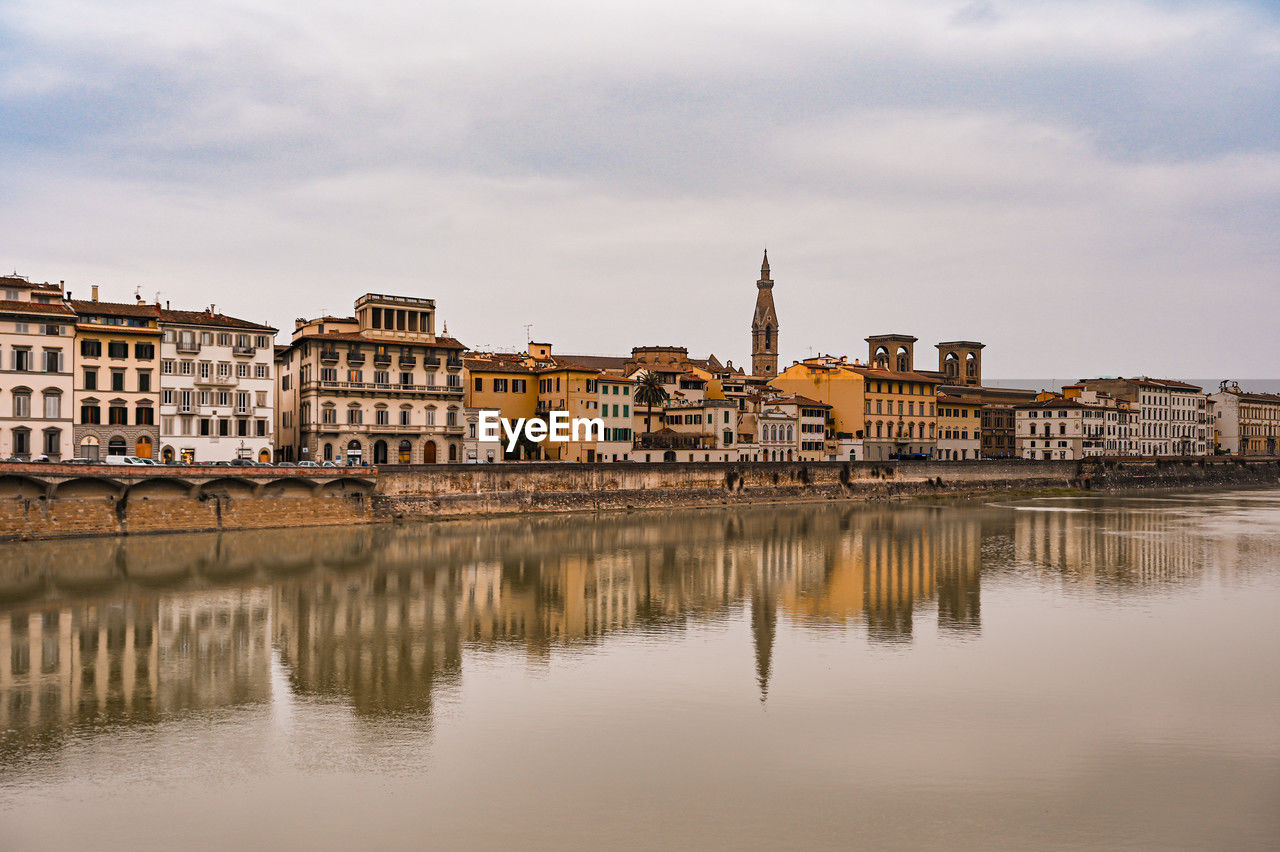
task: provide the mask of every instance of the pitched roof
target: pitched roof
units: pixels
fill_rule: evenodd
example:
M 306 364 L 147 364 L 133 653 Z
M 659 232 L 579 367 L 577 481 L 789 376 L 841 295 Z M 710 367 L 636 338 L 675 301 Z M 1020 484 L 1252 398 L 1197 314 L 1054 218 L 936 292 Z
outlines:
M 916 372 L 901 372 L 884 370 L 860 365 L 843 364 L 838 366 L 861 374 L 865 377 L 879 380 L 883 379 L 913 381 L 931 383 L 937 383 L 937 378 Z
M 159 307 L 153 304 L 143 303 L 119 303 L 78 299 L 70 301 L 72 307 L 79 315 L 98 315 L 155 318 L 159 317 Z
M 70 318 L 75 316 L 75 312 L 60 302 L 53 304 L 7 300 L 0 300 L 0 311 L 11 313 L 23 313 L 64 316 Z
M 233 328 L 275 332 L 279 330 L 273 327 L 217 313 L 211 313 L 207 311 L 195 311 L 173 310 L 165 308 L 158 311 L 161 322 L 199 326 Z
M 582 355 L 554 355 L 553 358 L 557 361 L 564 361 L 591 369 L 600 370 L 620 370 L 630 361 L 630 356 L 604 356 Z

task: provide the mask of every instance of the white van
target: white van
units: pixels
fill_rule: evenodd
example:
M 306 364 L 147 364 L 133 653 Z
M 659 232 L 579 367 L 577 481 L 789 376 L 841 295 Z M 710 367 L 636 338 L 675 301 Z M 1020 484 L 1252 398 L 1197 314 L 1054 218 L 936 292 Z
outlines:
M 118 466 L 128 466 L 141 465 L 145 463 L 141 460 L 133 456 L 115 455 L 108 455 L 103 460 L 103 464 Z

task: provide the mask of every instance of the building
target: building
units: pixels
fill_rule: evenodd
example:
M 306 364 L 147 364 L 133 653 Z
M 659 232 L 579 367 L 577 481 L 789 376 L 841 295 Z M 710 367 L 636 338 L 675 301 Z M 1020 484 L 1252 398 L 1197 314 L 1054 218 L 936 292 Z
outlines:
M 465 347 L 446 333 L 436 334 L 436 307 L 433 299 L 366 293 L 355 301 L 355 316 L 297 319 L 290 343 L 276 355 L 277 455 L 282 460 L 336 461 L 351 464 L 429 464 L 461 461 L 465 428 L 464 415 L 463 354 Z
M 203 311 L 160 309 L 160 459 L 166 462 L 181 461 L 192 463 L 246 459 L 269 462 L 275 458 L 274 377 L 274 327 L 219 314 L 212 305 Z
M 604 439 L 596 443 L 596 460 L 602 462 L 629 462 L 632 453 L 634 436 L 633 395 L 635 384 L 633 380 L 601 373 L 598 380 L 598 416 L 604 423 Z
M 77 456 L 96 460 L 105 455 L 133 455 L 143 458 L 154 458 L 159 441 L 158 409 L 159 405 L 160 331 L 158 306 L 138 300 L 134 303 L 115 303 L 98 301 L 98 285 L 93 285 L 91 300 L 71 300 L 70 304 L 76 315 L 75 425 L 73 430 Z
M 1208 414 L 1207 398 L 1201 387 L 1176 380 L 1143 378 L 1099 378 L 1083 380 L 1077 384 L 1083 388 L 1105 392 L 1115 398 L 1128 400 L 1136 406 L 1139 417 L 1139 452 L 1143 455 L 1204 455 L 1211 451 L 1212 434 Z
M 985 347 L 984 343 L 973 341 L 951 341 L 936 344 L 939 357 L 939 372 L 946 386 L 982 387 L 982 370 L 981 363 L 982 351 Z
M 981 409 L 981 452 L 983 458 L 1010 458 L 1017 457 L 1016 440 L 1016 418 L 1013 404 L 1003 403 L 999 404 L 984 404 Z
M 769 380 L 778 375 L 778 321 L 772 292 L 773 284 L 766 250 L 764 254 L 759 280 L 757 282 L 757 297 L 752 323 L 752 375 Z
M 1209 397 L 1217 423 L 1217 451 L 1243 455 L 1276 455 L 1280 447 L 1280 395 L 1245 391 L 1236 384 L 1223 382 L 1218 393 Z
M 55 461 L 73 456 L 73 357 L 76 314 L 65 304 L 62 288 L 56 285 L 32 283 L 15 275 L 0 277 L 0 372 L 0 457 L 27 460 L 43 456 Z
M 1078 460 L 1082 458 L 1109 455 L 1131 455 L 1138 442 L 1139 416 L 1134 406 L 1126 400 L 1119 400 L 1107 394 L 1074 385 L 1063 388 L 1063 394 L 1043 393 L 1037 401 L 1015 406 L 1018 457 L 1029 459 Z
M 937 457 L 942 460 L 978 460 L 982 454 L 982 402 L 962 396 L 939 392 L 936 397 L 937 415 Z

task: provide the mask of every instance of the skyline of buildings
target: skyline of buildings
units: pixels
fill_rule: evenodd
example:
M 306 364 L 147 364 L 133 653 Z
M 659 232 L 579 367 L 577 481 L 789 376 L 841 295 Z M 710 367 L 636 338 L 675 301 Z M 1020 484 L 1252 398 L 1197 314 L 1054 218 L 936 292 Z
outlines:
M 274 327 L 218 313 L 213 304 L 198 312 L 150 303 L 101 301 L 95 284 L 90 300 L 75 299 L 63 284 L 35 284 L 19 276 L 4 276 L 0 311 L 0 457 L 96 460 L 114 454 L 183 462 L 246 460 L 386 465 L 471 462 L 770 461 L 1021 458 L 1065 460 L 1095 455 L 1201 455 L 1217 452 L 1274 453 L 1280 434 L 1280 396 L 1222 384 L 1217 395 L 1174 379 L 1100 377 L 1041 392 L 983 384 L 983 342 L 958 338 L 937 343 L 937 370 L 916 363 L 917 337 L 899 332 L 868 335 L 866 359 L 820 354 L 780 365 L 781 325 L 767 251 L 763 253 L 749 332 L 751 372 L 712 355 L 694 359 L 685 346 L 633 346 L 629 356 L 561 355 L 550 342 L 530 341 L 524 352 L 475 351 L 437 327 L 435 299 L 367 293 L 356 299 L 352 315 L 297 319 L 289 343 L 276 343 Z M 507 446 L 478 438 L 477 415 L 486 408 L 512 420 L 564 412 L 574 418 L 607 420 L 605 439 Z M 1230 408 L 1231 428 L 1215 433 L 1215 402 Z

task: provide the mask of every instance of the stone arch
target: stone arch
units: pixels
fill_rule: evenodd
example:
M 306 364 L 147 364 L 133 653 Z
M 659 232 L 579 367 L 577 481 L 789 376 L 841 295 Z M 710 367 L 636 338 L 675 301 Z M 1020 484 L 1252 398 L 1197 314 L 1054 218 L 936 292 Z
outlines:
M 456 463 L 458 460 L 458 444 L 450 442 L 448 446 L 448 459 L 449 463 Z
M 174 448 L 170 445 L 164 445 L 161 450 L 160 460 L 165 464 L 169 464 L 174 462 L 176 458 L 176 453 Z
M 117 455 L 122 456 L 127 454 L 128 443 L 122 434 L 109 437 L 107 455 Z
M 182 479 L 163 477 L 156 477 L 140 481 L 127 487 L 125 494 L 130 500 L 141 499 L 174 499 L 190 496 L 192 484 Z
M 435 441 L 428 439 L 424 444 L 424 455 L 423 462 L 426 464 L 435 464 L 437 460 L 437 449 Z
M 236 477 L 222 477 L 206 482 L 200 486 L 199 491 L 202 496 L 216 495 L 223 495 L 231 497 L 249 497 L 254 495 L 256 491 L 255 484 L 247 480 Z
M 949 378 L 959 378 L 960 374 L 960 359 L 958 354 L 953 350 L 946 352 L 943 359 L 942 368 L 942 372 Z
M 123 486 L 120 482 L 100 477 L 79 477 L 61 482 L 54 487 L 53 494 L 59 498 L 73 498 L 118 497 L 123 491 Z
M 909 349 L 904 346 L 899 346 L 896 351 L 894 357 L 894 368 L 899 372 L 909 372 L 911 369 L 911 354 Z
M 12 474 L 0 476 L 0 499 L 9 498 L 20 498 L 35 499 L 45 496 L 48 488 L 47 484 L 41 480 L 21 475 Z
M 346 496 L 356 494 L 367 496 L 371 491 L 371 484 L 365 480 L 349 477 L 339 477 L 325 483 L 319 491 L 324 496 Z
M 270 450 L 266 448 L 260 448 L 258 455 L 258 461 L 264 463 L 270 463 L 272 459 Z
M 317 489 L 316 483 L 311 480 L 300 477 L 285 477 L 280 479 L 269 481 L 262 486 L 262 496 L 271 497 L 296 498 L 313 496 Z

